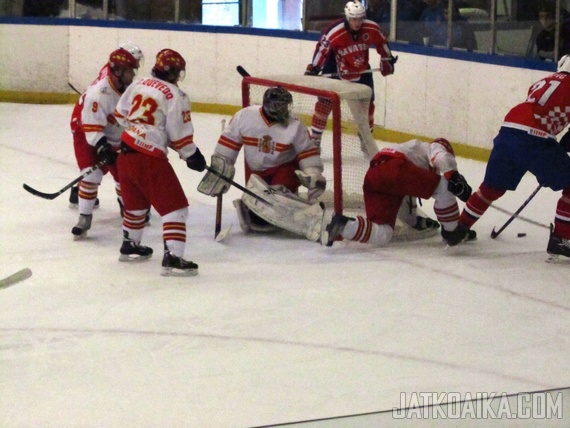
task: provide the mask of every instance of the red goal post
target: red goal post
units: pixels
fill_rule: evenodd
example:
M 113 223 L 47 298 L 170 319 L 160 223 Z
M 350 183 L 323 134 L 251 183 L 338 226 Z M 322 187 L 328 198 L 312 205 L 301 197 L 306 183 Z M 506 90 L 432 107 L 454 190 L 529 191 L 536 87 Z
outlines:
M 325 168 L 324 175 L 327 180 L 327 190 L 323 196 L 323 202 L 328 206 L 332 206 L 337 214 L 354 210 L 361 211 L 363 208 L 362 183 L 371 158 L 378 150 L 369 128 L 368 119 L 368 110 L 372 91 L 367 85 L 316 76 L 292 75 L 274 75 L 276 76 L 244 77 L 242 81 L 242 106 L 261 105 L 263 94 L 268 87 L 279 86 L 286 88 L 293 96 L 292 113 L 310 128 L 316 102 L 320 97 L 329 100 L 333 106 L 321 142 L 321 155 Z

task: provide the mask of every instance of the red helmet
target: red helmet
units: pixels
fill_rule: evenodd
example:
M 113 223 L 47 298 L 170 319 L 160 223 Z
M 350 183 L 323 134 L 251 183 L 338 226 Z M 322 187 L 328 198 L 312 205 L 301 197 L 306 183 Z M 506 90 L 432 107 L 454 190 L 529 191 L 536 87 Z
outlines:
M 162 49 L 157 55 L 155 64 L 154 69 L 160 72 L 168 72 L 174 70 L 181 71 L 185 71 L 186 62 L 182 56 L 177 52 L 171 49 Z
M 111 69 L 118 67 L 132 68 L 135 69 L 139 67 L 139 63 L 134 56 L 130 52 L 123 48 L 119 48 L 111 53 L 109 59 L 109 65 Z

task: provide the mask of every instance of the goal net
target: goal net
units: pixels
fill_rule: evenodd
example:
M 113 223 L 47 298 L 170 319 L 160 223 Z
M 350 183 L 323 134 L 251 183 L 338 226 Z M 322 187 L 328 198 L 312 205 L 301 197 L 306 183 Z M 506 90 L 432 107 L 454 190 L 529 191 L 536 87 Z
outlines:
M 292 113 L 309 128 L 311 124 L 316 102 L 321 98 L 328 100 L 332 105 L 332 111 L 328 118 L 327 125 L 321 140 L 321 157 L 325 167 L 323 175 L 327 178 L 327 190 L 323 196 L 323 202 L 337 213 L 364 210 L 362 190 L 363 180 L 371 158 L 378 150 L 369 128 L 368 119 L 368 110 L 372 91 L 367 85 L 314 76 L 278 75 L 261 77 L 245 77 L 242 82 L 242 103 L 244 107 L 251 105 L 261 105 L 264 92 L 268 87 L 281 86 L 287 89 L 293 95 Z

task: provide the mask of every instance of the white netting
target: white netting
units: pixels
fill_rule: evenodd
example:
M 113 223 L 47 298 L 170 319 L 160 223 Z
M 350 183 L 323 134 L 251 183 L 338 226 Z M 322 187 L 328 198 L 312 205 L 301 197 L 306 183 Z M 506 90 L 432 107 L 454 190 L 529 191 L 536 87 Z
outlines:
M 331 112 L 321 142 L 321 156 L 325 166 L 324 175 L 327 179 L 327 191 L 323 197 L 325 204 L 335 206 L 335 211 L 350 211 L 363 208 L 362 189 L 363 179 L 369 165 L 370 158 L 378 149 L 369 129 L 368 120 L 368 108 L 372 90 L 367 85 L 314 76 L 278 75 L 245 79 L 248 85 L 244 87 L 244 105 L 262 104 L 263 93 L 270 86 L 283 86 L 293 94 L 293 114 L 297 117 L 309 128 L 318 97 L 324 97 L 340 107 L 340 116 L 338 120 Z M 335 140 L 340 147 L 340 155 L 335 156 L 333 150 Z

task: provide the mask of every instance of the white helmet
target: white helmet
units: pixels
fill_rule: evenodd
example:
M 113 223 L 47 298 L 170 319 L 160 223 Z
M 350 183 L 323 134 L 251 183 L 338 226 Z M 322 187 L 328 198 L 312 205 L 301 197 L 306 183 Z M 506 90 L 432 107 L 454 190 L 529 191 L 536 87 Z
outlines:
M 570 55 L 563 55 L 558 62 L 557 72 L 563 72 L 570 73 Z
M 141 49 L 137 46 L 131 42 L 125 42 L 127 43 L 122 43 L 119 47 L 124 49 L 131 53 L 140 64 L 144 59 L 144 55 Z
M 355 18 L 357 19 L 366 17 L 366 10 L 360 1 L 349 1 L 345 6 L 344 10 L 345 12 L 346 19 Z

